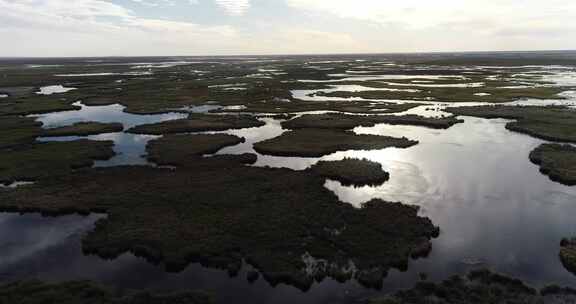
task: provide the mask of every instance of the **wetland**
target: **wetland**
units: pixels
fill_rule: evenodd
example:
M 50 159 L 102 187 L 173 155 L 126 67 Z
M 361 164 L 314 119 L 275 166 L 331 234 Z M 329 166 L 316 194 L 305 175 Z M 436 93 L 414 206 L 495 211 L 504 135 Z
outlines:
M 0 60 L 0 299 L 15 302 L 43 303 L 66 298 L 69 303 L 233 303 L 426 303 L 430 298 L 441 303 L 493 302 L 496 298 L 514 303 L 570 303 L 576 294 L 575 259 L 576 169 L 576 54 L 569 52 L 557 58 L 547 53 L 531 53 L 516 57 L 502 54 L 293 56 L 177 58 L 105 58 L 95 63 L 89 58 Z

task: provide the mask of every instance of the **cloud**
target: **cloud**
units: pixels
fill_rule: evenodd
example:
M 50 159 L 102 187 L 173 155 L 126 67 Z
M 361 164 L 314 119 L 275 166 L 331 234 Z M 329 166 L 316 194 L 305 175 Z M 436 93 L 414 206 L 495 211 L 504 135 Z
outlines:
M 571 24 L 576 12 L 576 1 L 570 0 L 487 0 L 483 1 L 471 0 L 437 0 L 433 1 L 413 0 L 392 1 L 384 0 L 285 0 L 289 6 L 316 14 L 330 14 L 340 18 L 349 18 L 390 27 L 398 27 L 413 30 L 421 30 L 458 24 L 461 30 L 481 32 L 502 32 L 511 26 L 534 29 L 536 32 L 543 24 L 547 27 Z M 483 26 L 474 26 L 480 24 Z
M 131 0 L 131 1 L 142 4 L 143 5 L 151 7 L 166 6 L 175 6 L 176 4 L 177 3 L 173 0 Z M 198 1 L 196 0 L 189 0 L 192 1 Z
M 239 16 L 243 15 L 247 12 L 250 7 L 250 0 L 215 0 L 216 4 L 222 8 L 228 14 L 232 16 Z
M 99 0 L 0 0 L 0 41 L 11 41 L 0 48 L 0 56 L 28 56 L 32 55 L 55 56 L 131 55 L 188 54 L 223 49 L 239 34 L 236 29 L 227 25 L 202 25 L 189 22 L 139 17 L 133 12 L 119 5 Z
M 573 21 L 576 11 L 576 1 L 560 0 L 458 0 L 405 0 L 401 1 L 379 0 L 271 0 L 254 13 L 266 13 L 260 18 L 221 18 L 235 26 L 213 19 L 199 18 L 205 25 L 185 19 L 211 12 L 215 5 L 229 16 L 244 16 L 256 2 L 249 0 L 6 0 L 0 0 L 0 41 L 4 41 L 0 50 L 0 56 L 71 56 L 148 55 L 207 55 L 376 52 L 562 49 L 576 48 L 576 26 Z M 176 4 L 174 8 L 152 10 L 142 6 L 168 6 Z M 146 17 L 139 14 L 140 10 L 146 13 Z M 285 4 L 293 9 L 285 10 Z M 194 14 L 186 14 L 186 9 Z M 133 5 L 120 5 L 129 2 Z
M 199 33 L 207 33 L 227 35 L 231 35 L 235 32 L 230 26 L 206 26 L 189 22 L 139 17 L 133 12 L 119 5 L 99 0 L 0 0 L 0 26 L 6 29 L 10 28 L 19 30 L 32 28 L 53 29 L 76 32 L 81 31 L 89 32 L 113 30 L 121 31 L 144 30 L 155 32 L 169 32 L 173 33 L 186 32 L 190 34 Z M 163 0 L 161 1 L 146 1 L 151 4 L 170 3 L 170 1 Z M 142 0 L 132 0 L 132 1 L 145 3 Z
M 198 35 L 216 35 L 221 37 L 226 36 L 233 36 L 237 33 L 235 29 L 229 26 L 203 26 L 191 23 L 166 20 L 138 18 L 128 19 L 128 25 L 152 32 L 173 35 L 181 35 L 181 34 L 193 36 Z

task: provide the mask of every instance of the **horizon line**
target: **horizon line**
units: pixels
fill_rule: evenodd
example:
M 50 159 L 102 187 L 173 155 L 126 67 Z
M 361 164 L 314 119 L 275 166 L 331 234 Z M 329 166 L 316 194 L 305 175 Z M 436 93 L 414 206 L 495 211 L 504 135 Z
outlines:
M 46 59 L 67 58 L 71 59 L 78 58 L 127 58 L 174 57 L 248 57 L 252 56 L 263 57 L 301 56 L 332 56 L 381 55 L 408 55 L 431 54 L 478 54 L 501 53 L 533 53 L 556 52 L 576 52 L 576 49 L 552 49 L 548 50 L 510 50 L 488 51 L 418 51 L 396 52 L 389 52 L 375 53 L 371 52 L 361 53 L 304 53 L 282 54 L 239 54 L 217 55 L 104 55 L 82 56 L 0 56 L 0 60 L 3 59 Z

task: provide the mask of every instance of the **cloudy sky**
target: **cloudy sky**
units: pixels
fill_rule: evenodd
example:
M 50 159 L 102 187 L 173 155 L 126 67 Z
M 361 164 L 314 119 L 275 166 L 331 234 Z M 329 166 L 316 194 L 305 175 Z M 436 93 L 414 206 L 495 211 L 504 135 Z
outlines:
M 572 0 L 296 0 L 0 0 L 0 56 L 68 56 L 197 55 L 277 54 L 417 52 L 434 51 L 543 50 L 576 49 L 576 1 Z

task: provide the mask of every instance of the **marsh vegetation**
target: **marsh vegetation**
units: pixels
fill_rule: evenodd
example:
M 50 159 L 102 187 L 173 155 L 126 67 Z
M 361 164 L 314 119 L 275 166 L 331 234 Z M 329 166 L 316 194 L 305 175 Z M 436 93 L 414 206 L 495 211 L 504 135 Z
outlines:
M 346 158 L 340 161 L 321 161 L 311 167 L 310 169 L 313 173 L 330 179 L 334 179 L 346 185 L 364 186 L 365 185 L 378 185 L 383 183 L 389 179 L 389 173 L 384 171 L 381 164 L 364 159 L 356 159 Z
M 85 122 L 81 122 L 68 126 L 58 127 L 44 130 L 40 136 L 47 137 L 74 136 L 83 136 L 94 135 L 104 133 L 111 133 L 122 132 L 124 128 L 121 123 L 111 123 Z
M 420 55 L 235 58 L 199 58 L 172 65 L 163 58 L 109 58 L 95 64 L 80 58 L 40 61 L 37 68 L 19 60 L 0 61 L 0 205 L 0 225 L 11 225 L 3 216 L 35 212 L 50 216 L 102 214 L 96 223 L 81 233 L 69 232 L 65 237 L 76 241 L 75 255 L 90 257 L 71 269 L 82 269 L 70 276 L 61 269 L 46 277 L 50 263 L 27 263 L 58 248 L 40 241 L 31 249 L 19 249 L 20 242 L 0 243 L 0 247 L 25 262 L 0 262 L 1 283 L 21 278 L 3 269 L 11 265 L 48 282 L 24 281 L 0 286 L 0 299 L 76 302 L 151 303 L 221 303 L 236 297 L 251 303 L 266 303 L 269 293 L 285 303 L 356 302 L 369 296 L 374 303 L 457 303 L 507 301 L 513 303 L 546 303 L 573 299 L 572 289 L 554 287 L 538 290 L 527 285 L 535 281 L 571 286 L 573 261 L 573 240 L 563 240 L 558 258 L 558 236 L 570 233 L 571 202 L 576 196 L 574 162 L 576 135 L 576 58 L 524 54 L 518 58 L 500 54 L 492 55 Z M 158 271 L 137 288 L 166 284 L 176 291 L 189 290 L 187 272 L 198 273 L 208 290 L 214 287 L 214 298 L 196 292 L 165 296 L 135 291 L 117 292 L 115 285 L 124 286 L 148 266 Z M 468 265 L 485 264 L 511 273 L 525 282 L 485 270 L 462 276 Z M 100 263 L 104 259 L 122 266 L 113 271 L 100 266 L 101 276 L 84 263 Z M 143 258 L 135 272 L 128 271 L 127 257 Z M 211 275 L 222 272 L 232 277 L 219 286 Z M 18 226 L 6 226 L 17 240 L 26 233 Z M 98 284 L 120 274 L 127 274 L 107 288 Z M 95 282 L 75 282 L 88 276 Z M 538 238 L 528 243 L 526 234 Z M 544 265 L 526 270 L 525 265 Z M 417 282 L 430 276 L 430 282 Z
M 576 300 L 576 290 L 568 288 L 563 288 L 556 286 L 548 286 L 539 290 L 529 286 L 517 279 L 483 269 L 473 271 L 465 276 L 454 276 L 440 283 L 424 282 L 417 283 L 415 287 L 408 290 L 400 291 L 393 295 L 380 299 L 373 299 L 367 302 L 371 304 L 415 304 L 434 303 L 443 304 L 488 303 L 532 304 L 543 303 L 570 303 Z
M 530 153 L 530 160 L 534 163 L 539 165 L 541 173 L 548 175 L 553 180 L 569 185 L 576 185 L 576 148 L 571 145 L 549 144 L 543 144 Z
M 366 135 L 358 135 L 352 132 L 347 131 L 324 129 L 302 129 L 287 132 L 278 137 L 255 144 L 254 149 L 259 153 L 280 156 L 318 157 L 339 151 L 354 150 L 377 150 L 391 147 L 406 148 L 417 144 L 417 142 L 404 138 L 396 138 L 384 136 Z

